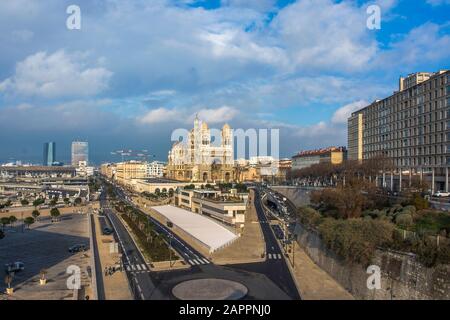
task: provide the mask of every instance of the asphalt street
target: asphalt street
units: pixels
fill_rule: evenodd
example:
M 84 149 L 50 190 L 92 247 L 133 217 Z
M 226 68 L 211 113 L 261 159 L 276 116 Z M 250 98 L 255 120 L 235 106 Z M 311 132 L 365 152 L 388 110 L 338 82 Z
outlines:
M 189 269 L 158 272 L 150 272 L 143 258 L 120 220 L 107 205 L 104 195 L 101 196 L 101 204 L 107 217 L 115 231 L 114 235 L 122 248 L 124 269 L 126 273 L 132 290 L 136 299 L 176 299 L 171 293 L 172 287 L 181 282 L 187 280 L 212 277 L 237 281 L 247 286 L 249 293 L 245 299 L 280 299 L 284 300 L 295 299 L 300 299 L 296 287 L 271 228 L 258 200 L 257 202 L 257 210 L 261 223 L 263 233 L 267 243 L 267 261 L 260 263 L 245 264 L 226 266 L 215 265 L 172 232 L 168 227 L 149 217 L 155 225 L 155 230 L 172 238 L 171 243 L 176 252 L 184 258 L 191 265 Z M 116 193 L 121 199 L 131 204 L 128 197 L 122 190 L 116 189 Z

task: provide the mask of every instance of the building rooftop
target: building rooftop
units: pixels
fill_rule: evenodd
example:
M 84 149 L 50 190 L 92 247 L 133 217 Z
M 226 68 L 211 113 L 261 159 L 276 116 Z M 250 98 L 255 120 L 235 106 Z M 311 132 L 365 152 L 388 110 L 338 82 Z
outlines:
M 317 155 L 323 155 L 332 152 L 337 152 L 342 151 L 340 152 L 346 151 L 346 148 L 342 146 L 341 147 L 331 146 L 333 147 L 329 147 L 320 149 L 309 150 L 301 151 L 292 157 L 294 158 L 306 156 Z
M 176 207 L 168 205 L 164 206 L 156 206 L 152 208 L 161 214 L 179 228 L 183 230 L 191 236 L 208 247 L 209 251 L 213 252 L 229 244 L 239 237 L 219 224 L 201 215 Z

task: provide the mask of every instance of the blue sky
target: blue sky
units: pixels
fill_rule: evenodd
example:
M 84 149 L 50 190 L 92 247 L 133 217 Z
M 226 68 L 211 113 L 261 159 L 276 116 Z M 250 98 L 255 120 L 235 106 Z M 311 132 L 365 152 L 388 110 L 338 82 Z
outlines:
M 191 128 L 195 113 L 217 129 L 227 122 L 234 128 L 279 128 L 281 133 L 280 148 L 281 156 L 290 156 L 302 149 L 346 144 L 346 118 L 353 111 L 378 98 L 384 97 L 396 90 L 399 76 L 418 71 L 433 71 L 450 68 L 450 0 L 390 0 L 368 1 L 296 0 L 220 0 L 206 1 L 184 0 L 123 1 L 113 0 L 76 1 L 42 0 L 0 1 L 0 163 L 12 158 L 36 162 L 41 161 L 43 141 L 56 141 L 58 160 L 68 162 L 70 155 L 70 142 L 75 139 L 87 139 L 90 143 L 91 160 L 98 163 L 112 159 L 109 151 L 121 149 L 149 149 L 159 160 L 166 160 L 171 143 L 170 134 L 176 128 Z M 67 30 L 66 25 L 66 7 L 75 3 L 81 7 L 81 30 Z M 381 30 L 368 30 L 366 8 L 373 3 L 381 7 Z

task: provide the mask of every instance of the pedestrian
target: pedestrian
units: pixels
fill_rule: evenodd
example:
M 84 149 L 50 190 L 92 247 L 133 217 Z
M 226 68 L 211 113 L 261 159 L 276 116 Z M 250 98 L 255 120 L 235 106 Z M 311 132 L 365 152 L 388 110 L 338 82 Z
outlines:
M 105 269 L 104 273 L 105 271 L 105 276 L 109 275 L 108 274 L 108 270 L 106 266 Z

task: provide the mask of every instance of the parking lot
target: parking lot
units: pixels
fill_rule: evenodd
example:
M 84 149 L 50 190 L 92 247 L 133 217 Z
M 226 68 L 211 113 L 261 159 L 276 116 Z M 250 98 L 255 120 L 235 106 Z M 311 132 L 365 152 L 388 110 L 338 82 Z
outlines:
M 13 298 L 22 299 L 70 299 L 74 292 L 67 289 L 66 281 L 69 275 L 66 271 L 67 267 L 71 265 L 80 266 L 82 283 L 89 283 L 89 252 L 69 253 L 68 248 L 74 245 L 83 244 L 89 249 L 89 238 L 87 216 L 79 214 L 68 214 L 61 217 L 59 222 L 52 223 L 50 218 L 43 218 L 31 226 L 30 230 L 21 231 L 23 227 L 7 228 L 5 238 L 0 241 L 0 261 L 2 280 L 5 275 L 4 266 L 8 263 L 19 261 L 24 263 L 25 269 L 14 274 L 12 285 L 15 291 Z M 39 274 L 42 269 L 46 269 L 48 282 L 45 286 L 39 286 Z M 1 280 L 0 291 L 4 292 L 6 287 L 5 283 Z

